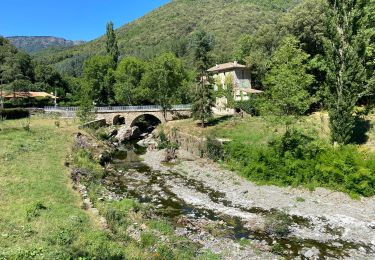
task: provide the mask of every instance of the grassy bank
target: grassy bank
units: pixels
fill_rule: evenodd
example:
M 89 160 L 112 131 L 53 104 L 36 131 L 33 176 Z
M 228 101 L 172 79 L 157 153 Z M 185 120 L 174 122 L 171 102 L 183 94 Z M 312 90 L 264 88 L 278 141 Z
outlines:
M 371 120 L 361 120 L 356 131 L 356 141 L 361 145 L 351 145 L 334 148 L 329 142 L 328 116 L 317 114 L 309 117 L 302 118 L 290 127 L 290 131 L 286 134 L 286 128 L 283 121 L 258 117 L 250 117 L 240 118 L 236 117 L 218 118 L 213 121 L 210 126 L 204 129 L 200 128 L 191 120 L 171 122 L 169 126 L 194 135 L 228 139 L 232 140 L 223 146 L 210 140 L 205 147 L 210 158 L 221 160 L 230 169 L 236 171 L 246 178 L 259 184 L 268 184 L 282 186 L 301 186 L 313 189 L 317 187 L 323 187 L 347 193 L 354 197 L 375 195 L 375 154 L 371 152 L 373 136 L 371 127 L 365 127 L 365 132 L 363 125 L 370 126 Z
M 72 190 L 70 182 L 68 168 L 63 166 L 72 144 L 72 137 L 76 127 L 71 123 L 61 122 L 60 127 L 56 126 L 54 120 L 37 118 L 30 120 L 30 129 L 26 120 L 12 120 L 1 122 L 0 143 L 0 259 L 28 259 L 32 258 L 63 259 L 85 255 L 90 248 L 106 239 L 106 235 L 81 207 L 81 200 L 78 194 Z

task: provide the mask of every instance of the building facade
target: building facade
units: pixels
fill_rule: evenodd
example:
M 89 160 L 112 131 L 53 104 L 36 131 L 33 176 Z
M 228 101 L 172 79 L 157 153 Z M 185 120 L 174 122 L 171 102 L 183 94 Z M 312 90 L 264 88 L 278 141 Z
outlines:
M 252 95 L 261 93 L 263 91 L 257 90 L 252 87 L 251 76 L 249 69 L 244 65 L 237 63 L 239 62 L 234 61 L 229 63 L 221 64 L 215 66 L 209 69 L 208 71 L 212 76 L 215 82 L 214 86 L 214 90 L 218 92 L 221 87 L 225 91 L 230 84 L 233 88 L 234 101 L 245 101 L 250 99 Z M 215 114 L 232 114 L 235 112 L 234 109 L 228 108 L 228 102 L 227 98 L 223 96 L 224 97 L 217 97 L 215 106 L 214 111 Z

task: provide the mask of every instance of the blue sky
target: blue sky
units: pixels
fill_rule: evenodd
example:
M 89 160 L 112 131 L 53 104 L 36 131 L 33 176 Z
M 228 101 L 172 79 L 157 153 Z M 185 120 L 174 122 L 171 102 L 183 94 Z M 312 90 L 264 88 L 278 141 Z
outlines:
M 53 36 L 62 37 L 71 40 L 92 40 L 105 33 L 105 24 L 111 19 L 114 23 L 116 28 L 124 24 L 132 21 L 142 16 L 152 10 L 171 1 L 169 0 L 1 0 L 0 25 L 0 35 L 7 36 Z

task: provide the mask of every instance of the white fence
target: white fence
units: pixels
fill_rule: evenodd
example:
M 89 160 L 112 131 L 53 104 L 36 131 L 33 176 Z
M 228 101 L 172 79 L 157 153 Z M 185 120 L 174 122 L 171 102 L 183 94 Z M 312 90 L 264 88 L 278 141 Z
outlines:
M 145 106 L 117 106 L 99 107 L 95 107 L 91 112 L 100 113 L 123 112 L 142 111 L 153 112 L 157 111 L 161 111 L 163 110 L 161 106 L 155 105 L 147 105 Z M 79 107 L 46 107 L 43 109 L 47 112 L 75 112 L 79 110 Z M 174 105 L 170 110 L 178 111 L 179 110 L 188 110 L 192 109 L 190 104 L 185 104 L 187 105 Z

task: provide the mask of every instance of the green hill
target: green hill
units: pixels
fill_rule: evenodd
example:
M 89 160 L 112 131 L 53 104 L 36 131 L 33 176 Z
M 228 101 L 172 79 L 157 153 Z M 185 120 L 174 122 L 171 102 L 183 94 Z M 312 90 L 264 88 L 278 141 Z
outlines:
M 262 25 L 272 23 L 279 17 L 297 4 L 301 0 L 173 0 L 173 1 L 151 12 L 143 17 L 117 29 L 118 38 L 121 55 L 129 55 L 147 59 L 165 51 L 173 51 L 186 61 L 190 60 L 189 42 L 193 33 L 200 27 L 215 36 L 216 42 L 214 53 L 217 62 L 226 61 L 232 58 L 233 50 L 240 35 L 254 32 Z M 53 64 L 62 72 L 73 73 L 86 57 L 96 54 L 104 53 L 104 38 L 102 37 L 86 44 L 62 50 L 49 49 L 38 54 L 37 57 Z

